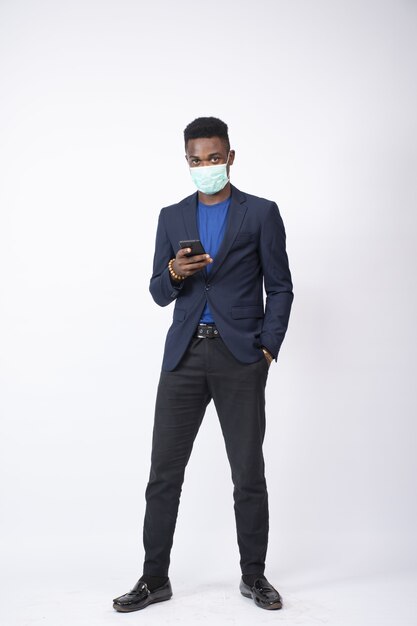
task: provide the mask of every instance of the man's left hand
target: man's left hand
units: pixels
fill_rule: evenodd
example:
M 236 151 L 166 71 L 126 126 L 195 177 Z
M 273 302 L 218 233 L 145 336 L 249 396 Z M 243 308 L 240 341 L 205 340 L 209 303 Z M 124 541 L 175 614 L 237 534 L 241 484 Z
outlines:
M 263 350 L 264 355 L 268 362 L 269 367 L 274 359 L 273 357 L 268 350 L 264 347 L 262 347 L 262 352 Z

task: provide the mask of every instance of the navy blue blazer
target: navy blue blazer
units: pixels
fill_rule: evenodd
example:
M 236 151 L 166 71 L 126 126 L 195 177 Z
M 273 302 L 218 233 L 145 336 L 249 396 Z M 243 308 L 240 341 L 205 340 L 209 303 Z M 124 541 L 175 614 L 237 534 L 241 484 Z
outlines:
M 236 359 L 244 363 L 252 363 L 264 357 L 260 346 L 265 346 L 276 360 L 287 329 L 293 298 L 293 288 L 286 250 L 286 237 L 284 225 L 276 203 L 253 195 L 245 194 L 232 185 L 232 198 L 228 213 L 225 235 L 209 273 L 205 269 L 175 285 L 171 281 L 168 266 L 169 260 L 177 255 L 180 240 L 199 238 L 197 222 L 197 192 L 178 203 L 161 209 L 158 222 L 152 276 L 150 282 L 150 291 L 157 305 L 165 306 L 175 301 L 173 320 L 166 337 L 162 369 L 168 371 L 175 369 L 186 350 L 196 329 L 207 300 L 215 323 L 224 342 Z M 266 294 L 264 307 L 263 286 Z

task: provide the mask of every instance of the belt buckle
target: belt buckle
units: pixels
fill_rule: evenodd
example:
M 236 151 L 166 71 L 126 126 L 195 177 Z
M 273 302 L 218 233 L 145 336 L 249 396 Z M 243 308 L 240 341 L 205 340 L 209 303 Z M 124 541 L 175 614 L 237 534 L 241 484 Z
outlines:
M 202 323 L 198 325 L 197 332 L 197 338 L 214 338 L 218 335 L 218 331 L 212 324 L 208 324 Z
M 199 324 L 197 328 L 197 338 L 206 338 L 207 336 L 208 335 L 204 334 L 204 328 L 202 327 L 206 327 L 206 324 Z
M 218 330 L 214 325 L 210 324 L 204 325 L 204 324 L 199 327 L 203 326 L 205 327 L 199 331 L 202 333 L 200 336 L 202 338 L 214 339 L 218 334 Z

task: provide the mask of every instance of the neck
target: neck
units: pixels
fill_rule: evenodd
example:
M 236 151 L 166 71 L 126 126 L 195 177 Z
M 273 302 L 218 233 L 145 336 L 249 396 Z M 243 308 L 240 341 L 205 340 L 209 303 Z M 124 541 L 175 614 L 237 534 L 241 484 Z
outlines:
M 216 204 L 224 201 L 230 196 L 231 192 L 231 185 L 229 181 L 224 188 L 215 194 L 208 195 L 198 191 L 198 198 L 203 204 L 210 205 Z

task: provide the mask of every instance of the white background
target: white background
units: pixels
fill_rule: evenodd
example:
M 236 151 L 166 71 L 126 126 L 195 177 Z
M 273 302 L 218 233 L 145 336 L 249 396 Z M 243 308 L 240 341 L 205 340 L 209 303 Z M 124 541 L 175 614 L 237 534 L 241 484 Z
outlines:
M 154 401 L 166 331 L 173 308 L 159 309 L 148 292 L 158 211 L 194 191 L 184 158 L 183 129 L 195 116 L 214 115 L 227 121 L 236 159 L 230 176 L 239 189 L 277 201 L 284 221 L 295 295 L 289 328 L 278 361 L 271 366 L 267 391 L 267 429 L 264 447 L 271 523 L 266 575 L 284 596 L 284 611 L 262 612 L 237 592 L 240 574 L 230 473 L 217 416 L 209 406 L 186 471 L 170 569 L 174 598 L 139 614 L 143 623 L 242 624 L 280 619 L 295 624 L 415 624 L 417 552 L 416 457 L 416 216 L 417 4 L 413 1 L 190 1 L 0 1 L 0 342 L 2 610 L 7 624 L 104 624 L 125 619 L 112 610 L 111 599 L 129 590 L 142 573 L 144 496 L 149 470 Z

